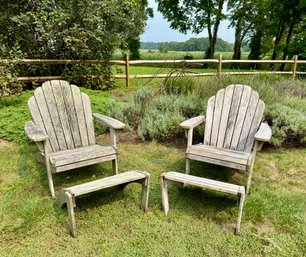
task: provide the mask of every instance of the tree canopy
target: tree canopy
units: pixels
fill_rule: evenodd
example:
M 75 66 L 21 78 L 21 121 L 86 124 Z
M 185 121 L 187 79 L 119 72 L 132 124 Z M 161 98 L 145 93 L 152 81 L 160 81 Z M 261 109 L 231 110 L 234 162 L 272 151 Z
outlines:
M 234 51 L 233 59 L 241 59 L 241 47 L 247 41 L 250 45 L 251 52 L 249 58 L 252 59 L 259 59 L 267 55 L 273 59 L 280 58 L 285 59 L 289 57 L 298 50 L 303 51 L 301 47 L 304 36 L 301 27 L 305 22 L 306 0 L 205 0 L 155 0 L 158 4 L 158 9 L 169 22 L 171 27 L 185 33 L 190 30 L 195 33 L 199 33 L 206 29 L 208 33 L 209 46 L 201 50 L 206 52 L 206 58 L 212 58 L 216 45 L 220 21 L 226 19 L 230 19 L 230 26 L 235 29 L 235 40 L 233 49 Z M 228 11 L 224 10 L 226 5 Z
M 100 59 L 109 60 L 116 48 L 128 48 L 128 41 L 132 38 L 136 38 L 144 31 L 147 14 L 146 8 L 147 4 L 147 0 L 93 0 L 89 1 L 75 0 L 43 0 L 39 1 L 12 0 L 8 1 L 2 1 L 0 8 L 0 57 L 8 58 L 12 48 L 20 50 L 26 58 L 81 59 Z M 101 71 L 109 77 L 111 70 L 104 67 Z M 58 67 L 51 72 L 54 73 L 63 72 Z M 75 68 L 80 72 L 80 66 Z M 40 74 L 42 70 L 34 72 Z
M 95 0 L 91 1 L 71 0 L 67 0 L 19 1 L 14 0 L 10 1 L 4 1 L 0 7 L 1 14 L 0 21 L 0 43 L 10 48 L 17 45 L 28 58 L 74 58 L 81 59 L 85 58 L 106 59 L 112 55 L 113 50 L 121 45 L 126 43 L 128 37 L 137 36 L 144 31 L 146 15 L 140 1 L 134 0 Z

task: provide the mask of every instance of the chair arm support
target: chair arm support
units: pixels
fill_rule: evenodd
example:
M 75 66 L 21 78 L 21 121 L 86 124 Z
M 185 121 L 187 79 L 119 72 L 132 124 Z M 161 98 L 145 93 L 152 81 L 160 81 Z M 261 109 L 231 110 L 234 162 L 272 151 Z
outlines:
M 37 127 L 32 121 L 30 121 L 25 123 L 25 132 L 28 138 L 33 141 L 36 142 L 40 142 L 44 141 L 48 139 L 48 137 L 43 131 L 38 128 Z
M 125 126 L 125 124 L 120 121 L 117 120 L 107 116 L 102 115 L 97 113 L 93 113 L 93 117 L 96 121 L 102 125 L 106 126 L 113 129 L 123 129 Z
M 205 121 L 205 116 L 201 115 L 193 118 L 191 118 L 181 123 L 180 126 L 185 129 L 185 131 L 187 139 L 187 149 L 192 145 L 193 135 L 193 129 L 197 126 Z
M 255 140 L 263 142 L 267 142 L 270 141 L 272 134 L 272 133 L 271 129 L 267 123 L 261 123 L 259 130 L 256 132 L 255 136 Z
M 197 126 L 205 121 L 205 116 L 201 115 L 193 118 L 191 118 L 181 123 L 180 126 L 185 129 L 189 129 L 193 128 Z

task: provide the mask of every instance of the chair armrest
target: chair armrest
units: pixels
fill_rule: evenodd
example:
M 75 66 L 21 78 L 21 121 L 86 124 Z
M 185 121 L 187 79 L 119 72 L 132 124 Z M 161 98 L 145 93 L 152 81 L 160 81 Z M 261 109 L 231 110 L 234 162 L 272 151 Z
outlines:
M 44 141 L 48 139 L 48 137 L 43 131 L 38 128 L 37 127 L 32 121 L 30 121 L 25 123 L 25 132 L 28 138 L 33 141 L 36 142 L 40 142 Z
M 272 133 L 271 129 L 267 123 L 261 123 L 260 127 L 256 134 L 255 135 L 255 140 L 263 142 L 267 142 L 270 141 L 272 134 Z
M 107 116 L 102 115 L 97 113 L 93 113 L 93 117 L 96 121 L 102 125 L 104 125 L 110 128 L 117 129 L 123 129 L 125 126 L 125 124 L 120 121 L 117 120 Z
M 185 129 L 189 129 L 193 128 L 197 126 L 205 121 L 205 116 L 201 115 L 202 116 L 198 116 L 187 120 L 181 123 L 180 126 Z

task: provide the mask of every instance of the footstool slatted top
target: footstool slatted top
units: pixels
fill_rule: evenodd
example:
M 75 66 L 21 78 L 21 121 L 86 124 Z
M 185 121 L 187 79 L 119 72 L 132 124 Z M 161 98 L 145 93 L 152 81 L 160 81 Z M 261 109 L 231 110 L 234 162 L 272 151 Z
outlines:
M 170 171 L 171 172 L 164 173 L 163 176 L 167 180 L 179 182 L 192 185 L 220 191 L 236 195 L 241 194 L 245 194 L 245 188 L 246 187 L 233 184 L 223 182 L 210 179 L 204 178 L 199 177 L 181 173 Z
M 146 174 L 147 173 L 134 170 L 112 176 L 107 177 L 93 181 L 86 183 L 62 189 L 69 192 L 74 196 L 78 196 L 97 191 L 103 189 L 119 185 L 126 183 L 128 183 L 146 178 Z

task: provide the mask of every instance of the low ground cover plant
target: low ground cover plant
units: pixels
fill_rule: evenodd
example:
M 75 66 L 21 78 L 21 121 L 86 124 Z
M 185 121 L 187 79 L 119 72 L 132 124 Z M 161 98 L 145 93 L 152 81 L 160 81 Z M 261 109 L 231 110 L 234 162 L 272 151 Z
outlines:
M 110 108 L 109 114 L 124 119 L 127 124 L 143 139 L 166 140 L 174 139 L 182 136 L 183 132 L 179 127 L 179 123 L 189 118 L 194 117 L 200 114 L 205 114 L 205 110 L 208 99 L 220 89 L 225 87 L 230 84 L 248 84 L 259 93 L 260 97 L 266 104 L 265 120 L 272 127 L 273 133 L 271 144 L 275 146 L 306 146 L 306 83 L 302 80 L 293 81 L 282 77 L 257 76 L 253 77 L 229 77 L 213 78 L 202 80 L 180 77 L 175 78 L 168 78 L 160 83 L 159 87 L 142 87 L 130 95 L 126 102 L 118 109 Z M 198 136 L 203 132 L 203 128 L 196 131 Z

